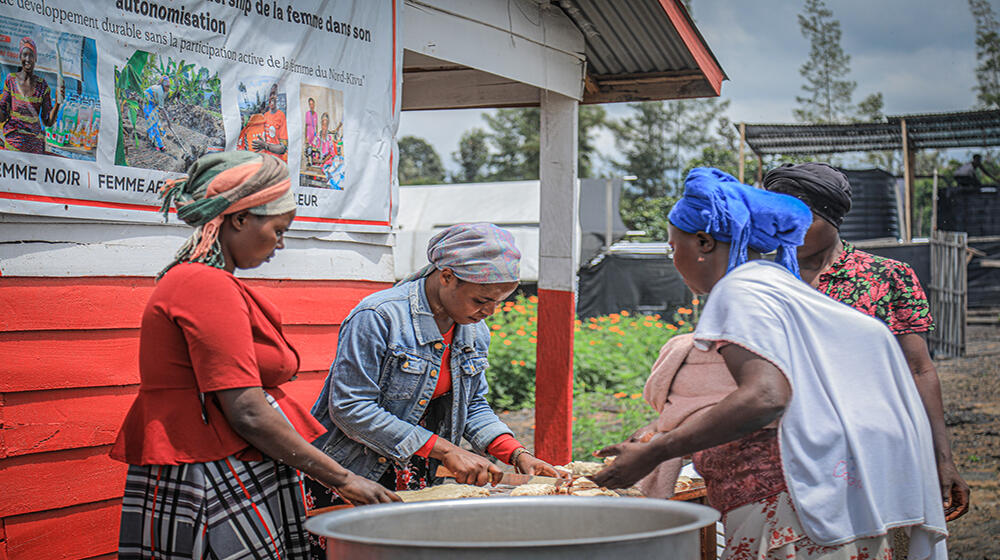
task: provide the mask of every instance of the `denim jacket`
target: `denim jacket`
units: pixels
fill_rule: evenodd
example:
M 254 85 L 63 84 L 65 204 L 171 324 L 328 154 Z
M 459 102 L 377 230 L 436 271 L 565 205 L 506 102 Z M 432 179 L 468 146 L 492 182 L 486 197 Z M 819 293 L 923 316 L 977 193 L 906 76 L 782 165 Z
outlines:
M 313 443 L 346 468 L 372 480 L 379 480 L 392 461 L 404 465 L 434 434 L 418 424 L 426 409 L 436 385 L 444 347 L 443 339 L 432 314 L 424 289 L 425 279 L 419 279 L 367 296 L 347 317 L 340 328 L 336 357 L 312 413 L 330 431 Z M 451 348 L 452 407 L 439 434 L 458 446 L 463 437 L 481 452 L 498 436 L 513 433 L 495 414 L 486 400 L 488 386 L 485 375 L 490 337 L 488 326 L 481 322 L 469 325 L 456 325 Z

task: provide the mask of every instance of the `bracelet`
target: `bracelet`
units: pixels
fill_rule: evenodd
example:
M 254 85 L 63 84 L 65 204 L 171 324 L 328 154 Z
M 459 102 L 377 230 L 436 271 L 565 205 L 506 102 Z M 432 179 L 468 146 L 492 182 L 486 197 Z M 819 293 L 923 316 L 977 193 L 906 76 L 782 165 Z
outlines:
M 527 449 L 523 447 L 519 447 L 512 452 L 509 459 L 511 465 L 515 467 L 515 472 L 521 472 L 517 464 L 517 460 L 522 454 L 526 453 L 531 454 Z

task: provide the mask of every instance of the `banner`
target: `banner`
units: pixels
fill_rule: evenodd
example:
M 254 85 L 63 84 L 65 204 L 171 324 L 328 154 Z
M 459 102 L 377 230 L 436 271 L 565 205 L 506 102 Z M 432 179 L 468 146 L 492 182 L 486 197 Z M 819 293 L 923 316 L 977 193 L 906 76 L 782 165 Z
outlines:
M 391 225 L 402 65 L 397 23 L 402 0 L 33 0 L 0 0 L 0 73 L 4 82 L 0 102 L 0 212 L 161 223 L 158 192 L 167 179 L 181 176 L 193 161 L 205 153 L 236 149 L 268 152 L 288 162 L 298 207 L 295 229 L 387 231 Z

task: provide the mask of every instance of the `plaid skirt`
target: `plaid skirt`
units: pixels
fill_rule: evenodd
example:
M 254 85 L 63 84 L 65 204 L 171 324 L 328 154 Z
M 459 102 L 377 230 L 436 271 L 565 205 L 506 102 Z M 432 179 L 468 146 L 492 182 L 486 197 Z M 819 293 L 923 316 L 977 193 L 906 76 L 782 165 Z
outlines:
M 272 460 L 243 461 L 230 457 L 212 462 L 172 465 L 130 465 L 123 500 L 119 546 L 119 560 L 239 559 L 297 559 L 306 557 L 309 549 L 305 529 L 304 487 L 301 474 L 297 470 Z

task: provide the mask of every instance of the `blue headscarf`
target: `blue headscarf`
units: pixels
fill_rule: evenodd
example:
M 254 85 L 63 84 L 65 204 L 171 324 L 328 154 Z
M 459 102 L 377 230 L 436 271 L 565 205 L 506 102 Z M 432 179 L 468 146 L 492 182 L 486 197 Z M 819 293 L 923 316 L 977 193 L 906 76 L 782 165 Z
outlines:
M 762 253 L 768 253 L 777 250 L 775 261 L 799 278 L 799 271 L 796 256 L 796 247 L 802 244 L 806 232 L 812 222 L 812 214 L 808 206 L 796 198 L 743 185 L 731 175 L 714 168 L 695 168 L 687 175 L 683 196 L 673 207 L 667 218 L 675 227 L 689 233 L 706 232 L 716 240 L 731 243 L 728 271 L 748 261 L 748 247 Z

